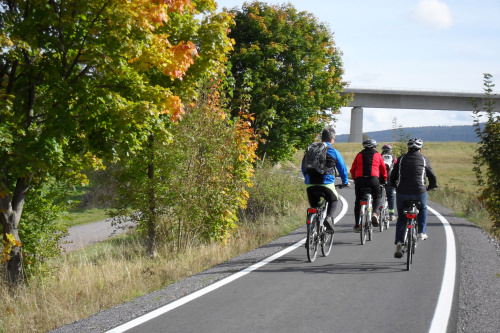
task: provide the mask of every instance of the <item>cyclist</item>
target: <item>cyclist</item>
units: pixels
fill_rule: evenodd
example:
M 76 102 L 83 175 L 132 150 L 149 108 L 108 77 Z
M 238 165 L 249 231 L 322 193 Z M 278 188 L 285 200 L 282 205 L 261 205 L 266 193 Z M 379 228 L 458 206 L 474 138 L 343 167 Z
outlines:
M 394 256 L 396 258 L 402 258 L 402 245 L 404 241 L 405 225 L 405 217 L 403 212 L 405 207 L 404 200 L 416 200 L 421 203 L 417 207 L 419 211 L 418 218 L 418 229 L 419 231 L 418 238 L 424 240 L 428 238 L 426 233 L 427 211 L 427 191 L 434 188 L 438 187 L 436 176 L 431 166 L 428 158 L 421 154 L 421 150 L 423 146 L 423 141 L 419 138 L 412 138 L 407 142 L 408 152 L 399 157 L 393 168 L 390 179 L 390 185 L 396 188 L 396 201 L 398 213 L 398 217 L 396 225 L 395 239 L 396 249 Z M 426 176 L 430 182 L 426 188 Z
M 392 153 L 392 146 L 389 144 L 385 144 L 382 148 L 382 152 L 381 154 L 384 160 L 388 176 L 388 180 L 390 178 L 390 174 L 396 161 L 397 161 L 396 157 Z M 386 182 L 385 189 L 388 202 L 389 214 L 390 221 L 394 221 L 395 194 L 394 188 L 390 186 L 389 182 Z
M 336 133 L 333 127 L 328 126 L 323 129 L 321 136 L 322 142 L 326 143 L 328 147 L 326 162 L 326 167 L 328 171 L 323 175 L 315 174 L 308 174 L 305 169 L 304 164 L 304 159 L 302 162 L 302 170 L 307 188 L 308 201 L 311 207 L 316 207 L 322 197 L 328 202 L 327 213 L 324 224 L 328 231 L 333 232 L 334 219 L 333 215 L 338 204 L 338 195 L 335 186 L 335 169 L 337 169 L 342 182 L 343 186 L 349 186 L 347 169 L 344 160 L 339 151 L 332 147 L 335 140 Z
M 387 180 L 387 173 L 384 161 L 380 153 L 376 151 L 377 142 L 371 139 L 367 139 L 362 142 L 364 149 L 357 154 L 353 162 L 350 172 L 355 184 L 355 204 L 354 208 L 355 222 L 353 229 L 356 233 L 360 231 L 360 227 L 358 223 L 361 208 L 360 201 L 363 195 L 361 191 L 362 188 L 371 188 L 371 192 L 373 199 L 373 207 L 378 207 L 380 203 L 380 192 L 381 194 L 380 183 L 385 184 Z M 373 209 L 371 220 L 373 226 L 378 226 L 378 213 Z

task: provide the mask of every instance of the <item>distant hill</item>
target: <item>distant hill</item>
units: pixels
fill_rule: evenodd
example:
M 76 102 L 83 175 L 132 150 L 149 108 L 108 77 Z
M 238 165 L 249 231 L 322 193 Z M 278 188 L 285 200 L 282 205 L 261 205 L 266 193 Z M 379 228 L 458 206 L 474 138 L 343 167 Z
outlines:
M 447 142 L 451 141 L 472 142 L 477 142 L 479 141 L 472 125 L 465 125 L 463 126 L 439 126 L 417 127 L 402 128 L 402 132 L 405 137 L 407 133 L 412 137 L 419 137 L 425 141 L 436 142 Z M 392 142 L 394 141 L 392 128 L 391 130 L 387 130 L 372 132 L 366 132 L 364 134 L 380 143 L 387 142 Z M 335 141 L 339 143 L 348 142 L 349 134 L 343 134 L 341 135 L 337 135 Z

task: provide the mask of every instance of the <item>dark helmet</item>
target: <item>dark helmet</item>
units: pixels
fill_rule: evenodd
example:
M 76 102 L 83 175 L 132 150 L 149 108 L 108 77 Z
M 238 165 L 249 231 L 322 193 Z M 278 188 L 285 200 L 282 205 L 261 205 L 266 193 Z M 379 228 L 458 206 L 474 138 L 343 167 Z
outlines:
M 364 148 L 376 148 L 377 146 L 377 142 L 375 140 L 371 139 L 367 139 L 365 140 L 364 140 L 362 144 Z
M 382 147 L 382 151 L 392 151 L 393 148 L 392 147 L 390 144 L 386 144 Z
M 408 148 L 413 149 L 421 149 L 423 146 L 423 140 L 419 138 L 410 138 L 407 144 Z

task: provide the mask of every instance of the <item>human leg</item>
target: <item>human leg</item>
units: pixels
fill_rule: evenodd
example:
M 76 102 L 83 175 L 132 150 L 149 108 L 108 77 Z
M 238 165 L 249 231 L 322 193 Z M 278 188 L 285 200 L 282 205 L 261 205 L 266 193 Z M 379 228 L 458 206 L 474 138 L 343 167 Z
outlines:
M 354 207 L 355 227 L 360 225 L 358 225 L 358 224 L 360 216 L 360 212 L 361 208 L 360 202 L 363 195 L 362 191 L 361 193 L 361 188 L 366 187 L 362 178 L 359 177 L 354 180 L 355 186 L 355 202 Z
M 386 193 L 388 204 L 389 212 L 391 220 L 393 220 L 395 204 L 395 192 L 394 188 L 387 183 L 385 186 Z
M 380 206 L 381 196 L 381 191 L 379 179 L 376 177 L 370 177 L 372 178 L 368 178 L 371 190 L 372 197 L 373 202 L 372 203 L 372 214 L 371 218 L 372 224 L 373 226 L 377 227 L 379 222 L 378 213 L 378 207 Z
M 338 198 L 336 193 L 331 189 L 327 187 L 322 187 L 322 189 L 324 196 L 325 200 L 328 202 L 326 215 L 327 215 L 324 222 L 325 225 L 328 230 L 333 230 L 334 220 L 334 214 L 336 210 L 338 203 Z
M 404 242 L 404 235 L 406 228 L 406 222 L 404 214 L 404 210 L 405 206 L 404 201 L 407 200 L 408 195 L 397 193 L 396 196 L 396 203 L 398 212 L 398 216 L 396 224 L 395 237 L 395 244 Z
M 321 192 L 318 191 L 318 187 L 320 186 L 309 186 L 311 187 L 307 187 L 307 194 L 310 207 L 317 207 L 317 206 L 319 203 L 321 196 Z
M 418 230 L 421 239 L 426 239 L 427 237 L 426 229 L 427 217 L 427 200 L 428 196 L 427 192 L 423 192 L 425 193 L 420 194 L 418 199 L 421 203 L 421 205 L 417 208 L 419 209 L 418 220 Z M 421 236 L 424 235 L 426 236 Z

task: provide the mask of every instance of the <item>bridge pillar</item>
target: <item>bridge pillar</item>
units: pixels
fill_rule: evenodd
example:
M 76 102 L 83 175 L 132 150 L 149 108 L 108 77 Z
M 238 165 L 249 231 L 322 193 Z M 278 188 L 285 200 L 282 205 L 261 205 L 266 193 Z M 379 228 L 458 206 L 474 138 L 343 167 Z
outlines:
M 361 107 L 353 107 L 351 111 L 350 132 L 348 142 L 357 142 L 361 143 L 363 140 L 363 108 Z

